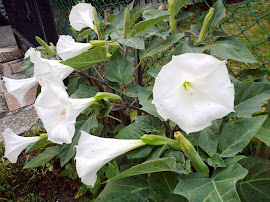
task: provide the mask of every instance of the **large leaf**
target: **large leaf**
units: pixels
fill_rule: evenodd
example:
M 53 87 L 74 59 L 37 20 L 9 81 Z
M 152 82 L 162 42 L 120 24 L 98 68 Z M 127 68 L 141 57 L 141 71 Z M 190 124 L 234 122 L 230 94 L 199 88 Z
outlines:
M 187 0 L 176 0 L 175 3 L 175 14 L 177 14 L 180 10 L 182 7 L 186 7 L 185 4 L 189 1 Z
M 177 33 L 179 34 L 175 34 L 168 37 L 167 38 L 166 40 L 158 38 L 157 38 L 150 42 L 146 44 L 146 46 L 145 51 L 141 51 L 140 53 L 140 57 L 141 59 L 152 56 L 157 53 L 158 53 L 167 49 L 175 43 L 179 41 L 180 39 L 184 37 L 184 34 L 182 33 Z
M 217 39 L 214 44 L 210 46 L 209 51 L 210 49 L 210 55 L 213 55 L 218 57 L 222 59 L 231 59 L 242 62 L 253 63 L 257 62 L 256 60 L 247 47 L 242 43 L 233 37 L 221 37 Z
M 24 165 L 23 169 L 39 167 L 39 166 L 43 166 L 52 159 L 56 156 L 59 155 L 59 145 L 47 148 L 44 152 L 43 152 L 36 157 L 32 158 L 26 165 Z
M 145 10 L 151 6 L 151 3 L 147 3 L 149 4 L 144 4 L 134 7 L 130 12 L 130 24 L 132 27 L 135 22 L 140 16 L 143 12 Z
M 262 126 L 258 131 L 255 136 L 257 138 L 266 144 L 266 145 L 270 147 L 270 118 L 268 115 L 268 117 Z
M 119 51 L 115 51 L 115 52 L 110 59 L 107 66 L 106 77 L 109 80 L 113 82 L 121 83 L 124 86 L 130 82 L 132 81 L 133 72 L 133 68 L 130 62 L 125 58 L 123 56 Z
M 80 84 L 78 88 L 70 97 L 73 98 L 87 98 L 94 97 L 98 91 L 96 87 L 91 86 L 83 84 Z
M 133 28 L 134 28 L 137 34 L 139 34 L 145 31 L 150 28 L 156 24 L 169 16 L 170 15 L 162 15 L 164 16 L 159 16 L 159 17 L 148 20 L 142 21 L 136 24 L 135 24 Z
M 169 157 L 171 158 L 162 158 L 160 159 L 147 161 L 138 165 L 134 166 L 114 177 L 109 180 L 112 180 L 119 179 L 128 177 L 133 176 L 144 174 L 154 173 L 158 172 L 169 171 L 179 173 L 176 168 L 176 162 L 175 158 Z
M 218 148 L 221 157 L 232 157 L 243 150 L 248 144 L 252 138 L 253 137 L 254 137 L 265 121 L 267 117 L 268 116 L 258 116 L 256 117 L 243 119 L 236 121 L 228 122 L 224 124 L 221 130 L 219 143 Z
M 249 171 L 248 175 L 237 183 L 237 190 L 241 199 L 241 201 L 246 201 L 250 202 L 257 201 L 270 201 L 270 161 L 252 157 L 247 157 L 249 158 L 242 159 L 239 163 L 245 168 Z
M 211 25 L 211 26 L 215 26 L 219 24 L 221 20 L 225 17 L 226 11 L 226 9 L 224 5 L 222 0 L 217 0 L 215 4 L 212 6 L 215 10 L 214 9 L 214 14 L 212 18 L 213 19 Z
M 136 159 L 148 157 L 151 152 L 152 152 L 153 148 L 153 146 L 151 145 L 146 145 L 146 146 L 138 148 L 129 152 L 126 155 L 128 160 L 129 159 Z
M 76 133 L 72 140 L 72 143 L 70 144 L 64 144 L 60 146 L 60 163 L 62 168 L 66 163 L 68 163 L 72 157 L 75 155 L 75 151 L 74 146 L 77 145 L 81 134 L 80 133 L 81 129 L 82 130 L 88 133 L 89 133 L 91 128 L 94 128 L 98 126 L 98 123 L 96 119 L 96 116 L 91 116 L 88 118 L 89 117 L 80 116 L 77 120 L 75 127 L 76 127 Z
M 79 55 L 69 59 L 62 62 L 61 63 L 65 65 L 69 66 L 75 69 L 82 69 L 86 67 L 88 67 L 92 65 L 100 62 L 105 61 L 108 59 L 107 54 L 106 47 L 95 47 L 97 48 L 90 49 L 90 50 Z
M 28 146 L 25 152 L 28 153 L 38 149 L 46 146 L 47 145 L 51 144 L 53 142 L 49 141 L 48 142 L 48 137 L 47 135 L 42 137 L 41 135 L 41 139 L 40 139 L 36 142 L 35 143 Z
M 175 188 L 179 181 L 178 178 L 179 175 L 175 173 L 171 172 L 162 172 L 158 173 L 153 173 L 149 176 L 148 180 L 149 188 L 149 198 L 153 200 L 158 202 L 159 201 L 187 201 L 187 199 L 179 195 L 175 195 L 173 192 Z
M 112 202 L 129 201 L 139 201 L 143 202 L 144 201 L 148 201 L 147 196 L 148 198 L 148 193 L 149 193 L 147 180 L 140 176 L 135 176 L 137 177 L 131 177 L 123 179 L 109 181 L 98 197 L 95 201 L 98 202 L 103 202 L 108 201 Z
M 165 128 L 164 123 L 157 118 L 149 115 L 145 115 L 143 116 L 137 116 L 135 119 L 136 123 L 137 123 L 141 130 L 145 131 L 147 133 L 153 133 L 164 134 L 165 132 Z
M 76 92 L 76 91 L 79 87 L 80 85 L 85 84 L 87 83 L 87 79 L 86 77 L 76 76 L 77 77 L 73 77 L 69 79 L 69 82 L 67 88 L 68 94 L 71 95 Z
M 224 169 L 217 169 L 213 174 L 212 179 L 198 173 L 192 173 L 189 175 L 181 177 L 181 180 L 174 190 L 174 193 L 184 196 L 191 202 L 206 201 L 222 202 L 227 201 L 241 201 L 236 191 L 236 182 L 241 179 L 242 179 L 247 175 L 248 171 L 236 163 Z
M 141 139 L 139 138 L 145 134 L 139 127 L 137 123 L 133 123 L 120 130 L 116 137 L 120 139 Z
M 235 113 L 231 114 L 234 116 L 245 117 L 251 117 L 254 112 L 257 112 L 261 110 L 261 106 L 268 100 L 270 99 L 270 84 L 266 83 L 258 82 L 252 82 L 244 83 L 238 82 L 234 84 L 235 86 Z
M 145 47 L 144 40 L 140 37 L 133 37 L 135 38 L 123 39 L 119 39 L 118 42 L 123 45 L 128 46 L 132 48 L 143 50 L 145 49 Z
M 195 146 L 200 146 L 209 156 L 213 156 L 217 151 L 218 144 L 219 140 L 219 135 L 220 127 L 222 120 L 216 120 L 212 122 L 212 125 L 206 128 L 201 131 L 189 134 L 188 137 L 188 138 L 192 143 Z
M 155 19 L 156 18 L 160 16 L 169 15 L 169 12 L 165 10 L 161 10 L 151 9 L 152 10 L 147 10 L 143 12 L 143 16 L 145 20 Z

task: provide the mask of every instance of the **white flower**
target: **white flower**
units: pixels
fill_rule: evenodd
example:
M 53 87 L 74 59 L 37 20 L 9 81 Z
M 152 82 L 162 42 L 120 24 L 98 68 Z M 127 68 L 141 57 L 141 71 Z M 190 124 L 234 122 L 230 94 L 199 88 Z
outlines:
M 34 52 L 35 52 L 35 49 L 31 47 L 26 51 L 24 58 L 24 59 L 28 57 Z
M 204 54 L 188 53 L 177 56 L 173 56 L 172 61 L 163 67 L 156 78 L 153 90 L 153 104 L 155 104 L 158 114 L 166 120 L 169 119 L 176 123 L 187 133 L 199 131 L 211 125 L 211 121 L 223 117 L 233 111 L 234 105 L 234 87 L 231 83 L 226 66 L 226 61 L 221 61 L 212 56 Z
M 88 50 L 92 47 L 90 43 L 81 43 L 75 42 L 75 41 L 71 36 L 67 35 L 68 36 L 61 35 L 59 38 L 59 39 L 56 46 L 57 52 L 57 54 L 63 59 L 61 60 L 66 60 L 70 58 L 74 57 Z
M 3 135 L 5 144 L 5 155 L 4 157 L 8 158 L 12 163 L 16 163 L 17 159 L 20 154 L 29 144 L 37 142 L 39 139 L 39 137 L 25 137 L 19 136 L 13 132 L 10 128 L 8 128 L 4 131 Z
M 97 178 L 97 174 L 98 170 L 113 159 L 125 153 L 134 149 L 146 145 L 140 140 L 128 140 L 107 138 L 103 138 L 91 135 L 81 130 L 81 135 L 77 146 L 75 146 L 77 152 L 75 157 L 76 163 L 76 168 L 78 175 L 81 179 L 84 184 L 94 186 Z
M 94 28 L 94 24 L 93 23 L 94 19 L 93 12 L 93 8 L 91 4 L 85 3 L 80 3 L 73 7 L 72 8 L 69 17 L 70 24 L 75 30 L 80 31 L 82 28 L 89 27 L 92 29 Z
M 67 144 L 71 143 L 73 137 L 75 132 L 75 124 L 77 116 L 89 106 L 95 102 L 95 98 L 77 99 L 71 99 L 63 87 L 50 82 L 43 86 L 41 92 L 37 98 L 34 106 L 40 119 L 41 119 L 48 134 L 48 140 L 58 144 L 68 143 Z
M 20 105 L 23 106 L 25 105 L 25 98 L 24 100 L 25 95 L 35 84 L 39 83 L 41 86 L 49 80 L 59 84 L 60 85 L 64 86 L 63 82 L 62 80 L 66 78 L 74 69 L 68 66 L 64 65 L 60 63 L 56 60 L 50 60 L 42 58 L 41 57 L 41 53 L 37 51 L 29 51 L 30 56 L 30 60 L 34 63 L 34 76 L 31 78 L 18 80 L 12 79 L 5 77 L 3 77 L 8 94 L 9 93 L 16 97 Z

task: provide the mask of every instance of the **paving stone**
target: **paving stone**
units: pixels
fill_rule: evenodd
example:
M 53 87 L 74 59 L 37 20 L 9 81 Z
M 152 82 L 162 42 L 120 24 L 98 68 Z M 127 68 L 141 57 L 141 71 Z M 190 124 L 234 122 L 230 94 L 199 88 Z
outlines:
M 18 111 L 11 112 L 7 114 L 2 118 L 0 120 L 0 141 L 3 141 L 3 138 L 2 133 L 3 133 L 5 129 L 10 128 L 17 134 L 20 134 L 24 132 L 30 130 L 33 125 L 34 124 L 39 120 L 33 105 L 32 105 L 25 108 L 17 110 Z
M 20 72 L 15 74 L 13 73 L 11 67 L 10 68 L 10 63 L 3 63 L 2 65 L 1 63 L 2 72 L 3 76 L 13 79 L 24 79 L 25 75 L 25 73 L 24 72 Z
M 27 70 L 25 68 L 21 68 L 20 66 L 22 62 L 22 60 L 16 60 L 15 62 L 11 63 L 10 62 L 10 67 L 13 73 L 17 73 L 24 72 Z
M 5 92 L 4 93 L 4 94 L 9 111 L 13 111 L 20 108 L 25 106 L 32 105 L 35 101 L 38 84 L 37 84 L 34 86 L 26 93 L 25 98 L 25 105 L 23 106 L 20 105 L 15 97 L 9 93 Z
M 7 113 L 9 110 L 7 106 L 7 104 L 5 98 L 3 94 L 0 94 L 0 118 L 1 116 L 1 115 Z
M 23 58 L 23 54 L 21 52 L 17 47 L 16 45 L 16 47 L 8 48 L 0 48 L 0 63 L 2 63 L 14 60 L 21 58 Z

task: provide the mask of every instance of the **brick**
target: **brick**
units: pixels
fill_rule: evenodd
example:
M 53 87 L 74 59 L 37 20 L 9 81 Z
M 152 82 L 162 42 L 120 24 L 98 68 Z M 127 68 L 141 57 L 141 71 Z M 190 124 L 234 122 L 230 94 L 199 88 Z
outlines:
M 18 73 L 26 71 L 26 69 L 24 68 L 20 68 L 20 66 L 22 62 L 22 60 L 20 60 L 14 63 L 12 63 L 11 62 L 10 67 L 13 73 Z

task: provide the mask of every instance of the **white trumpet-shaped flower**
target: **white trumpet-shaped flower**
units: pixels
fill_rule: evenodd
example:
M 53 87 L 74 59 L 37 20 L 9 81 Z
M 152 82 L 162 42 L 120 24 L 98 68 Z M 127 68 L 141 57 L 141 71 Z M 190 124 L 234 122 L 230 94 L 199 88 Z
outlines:
M 7 128 L 4 132 L 3 134 L 5 146 L 5 153 L 4 157 L 5 157 L 11 161 L 12 163 L 16 163 L 18 158 L 18 157 L 23 150 L 29 145 L 36 142 L 40 139 L 39 136 L 35 137 L 25 137 L 19 136 L 13 132 L 10 128 Z
M 72 7 L 69 17 L 70 24 L 75 30 L 80 31 L 82 28 L 89 27 L 92 29 L 94 28 L 94 24 L 93 23 L 94 19 L 93 12 L 93 7 L 91 4 L 87 3 L 80 3 Z
M 32 87 L 38 83 L 42 86 L 42 85 L 48 81 L 52 81 L 59 84 L 60 85 L 64 86 L 63 82 L 62 80 L 66 78 L 74 69 L 68 66 L 64 65 L 60 63 L 56 60 L 50 60 L 42 58 L 41 57 L 41 53 L 37 51 L 29 51 L 30 59 L 34 64 L 34 74 L 32 78 L 18 80 L 5 77 L 3 77 L 8 94 L 9 93 L 16 97 L 20 105 L 23 106 L 25 105 L 25 95 Z
M 75 132 L 75 124 L 77 116 L 89 106 L 96 101 L 95 98 L 77 99 L 73 99 L 69 98 L 68 94 L 62 86 L 52 83 L 48 83 L 42 87 L 41 92 L 37 98 L 34 106 L 39 117 L 41 119 L 48 134 L 48 140 L 58 144 L 68 143 L 67 144 L 71 143 L 73 137 Z
M 24 59 L 28 57 L 34 52 L 35 52 L 35 48 L 30 47 L 25 53 Z
M 61 35 L 59 38 L 59 39 L 56 46 L 57 54 L 63 59 L 61 60 L 66 60 L 70 58 L 74 57 L 90 49 L 93 46 L 89 43 L 81 43 L 75 42 L 75 41 L 71 36 L 67 35 Z
M 113 159 L 127 152 L 137 148 L 145 145 L 145 143 L 140 140 L 128 140 L 107 138 L 103 138 L 91 135 L 81 130 L 81 135 L 77 146 L 75 146 L 77 152 L 75 157 L 76 163 L 76 168 L 78 175 L 81 179 L 83 183 L 87 185 L 94 186 L 97 178 L 97 174 L 98 170 Z
M 166 65 L 161 70 L 156 78 L 153 90 L 153 103 L 155 106 L 159 115 L 166 120 L 169 119 L 176 123 L 187 133 L 199 131 L 211 125 L 211 121 L 225 116 L 234 110 L 234 87 L 230 80 L 226 66 L 226 61 L 221 61 L 212 56 L 204 54 L 187 53 L 177 56 L 173 56 L 172 60 Z

